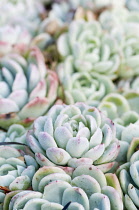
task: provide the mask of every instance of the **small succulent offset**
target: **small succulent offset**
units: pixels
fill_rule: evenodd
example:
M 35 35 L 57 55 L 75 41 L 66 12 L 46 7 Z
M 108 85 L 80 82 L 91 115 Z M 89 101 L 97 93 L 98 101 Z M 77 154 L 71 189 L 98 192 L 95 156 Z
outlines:
M 35 48 L 30 49 L 27 55 L 27 59 L 26 59 L 18 54 L 8 54 L 0 59 L 0 67 L 1 65 L 0 74 L 0 126 L 6 128 L 11 124 L 16 123 L 22 123 L 27 126 L 37 117 L 45 113 L 48 109 L 54 102 L 57 96 L 58 80 L 56 73 L 48 70 L 46 68 L 43 56 L 39 49 L 34 47 Z
M 139 194 L 139 177 L 138 173 L 139 157 L 138 144 L 139 146 L 139 140 L 138 138 L 134 138 L 132 141 L 128 150 L 127 156 L 127 160 L 128 162 L 120 166 L 118 170 L 117 169 L 117 174 L 119 178 L 120 184 L 124 194 L 124 200 L 125 208 L 128 210 L 137 210 L 139 207 L 138 192 Z
M 62 166 L 67 166 L 75 168 L 79 165 L 90 164 L 94 164 L 101 168 L 105 172 L 110 170 L 116 162 L 113 162 L 116 158 L 119 152 L 120 147 L 119 142 L 115 137 L 116 133 L 115 126 L 113 122 L 109 119 L 104 116 L 97 108 L 89 106 L 83 103 L 78 103 L 74 105 L 56 105 L 52 107 L 46 116 L 37 118 L 33 125 L 33 129 L 28 132 L 27 137 L 27 144 L 35 154 L 37 162 L 42 166 L 44 165 L 49 166 L 53 166 L 57 165 Z
M 27 131 L 22 125 L 16 124 L 14 124 L 10 126 L 7 132 L 1 131 L 0 134 L 0 143 L 5 142 L 15 142 L 23 144 L 27 143 L 26 142 L 26 135 Z
M 117 40 L 115 39 L 109 34 L 103 31 L 102 31 L 101 27 L 99 23 L 95 21 L 86 22 L 82 20 L 78 21 L 74 21 L 70 24 L 68 32 L 61 35 L 58 40 L 57 44 L 58 50 L 61 56 L 65 59 L 69 59 L 69 55 L 71 58 L 72 62 L 70 67 L 72 72 L 97 72 L 97 73 L 105 75 L 111 78 L 111 79 L 115 79 L 117 76 L 117 70 L 119 66 L 120 62 L 119 51 L 118 47 Z
M 52 166 L 48 167 L 45 166 L 39 169 L 34 175 L 32 181 L 32 186 L 34 191 L 27 191 L 21 192 L 17 191 L 7 194 L 4 201 L 4 210 L 10 210 L 21 209 L 28 210 L 34 207 L 35 208 L 57 210 L 67 209 L 71 210 L 75 209 L 82 210 L 92 210 L 96 209 L 105 210 L 103 209 L 112 210 L 123 210 L 122 196 L 120 186 L 116 175 L 108 174 L 106 176 L 98 168 L 94 166 L 89 165 L 85 167 L 79 167 L 73 172 L 73 176 L 72 178 L 68 175 L 61 169 L 57 167 Z M 113 182 L 113 186 L 108 186 L 111 181 Z
M 69 66 L 71 66 L 67 64 L 70 64 L 66 62 L 59 65 L 57 72 L 58 71 L 59 80 L 60 80 L 62 88 L 63 91 L 61 91 L 60 96 L 62 97 L 63 94 L 63 99 L 66 104 L 73 104 L 77 102 L 84 102 L 90 105 L 94 106 L 98 106 L 98 105 L 100 101 L 103 97 L 111 92 L 114 92 L 115 88 L 113 83 L 109 78 L 104 75 L 100 75 L 94 72 L 77 72 L 72 74 L 70 71 Z M 69 61 L 70 63 L 70 58 Z
M 23 190 L 28 189 L 31 185 L 31 181 L 34 174 L 38 166 L 35 160 L 32 156 L 28 155 L 25 155 L 23 150 L 19 150 L 13 147 L 9 146 L 0 146 L 0 184 L 1 190 L 4 190 L 4 187 L 8 187 L 7 188 L 12 191 L 17 190 Z

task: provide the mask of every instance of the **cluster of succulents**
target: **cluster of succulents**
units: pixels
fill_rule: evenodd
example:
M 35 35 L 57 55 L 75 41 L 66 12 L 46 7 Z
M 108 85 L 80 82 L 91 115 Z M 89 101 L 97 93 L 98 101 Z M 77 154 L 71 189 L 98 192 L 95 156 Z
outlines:
M 0 0 L 0 7 L 1 16 L 0 21 L 0 210 L 46 210 L 135 210 L 139 209 L 139 111 L 139 0 L 33 0 Z
M 5 210 L 20 209 L 27 209 L 34 208 L 58 210 L 62 210 L 66 205 L 69 210 L 77 209 L 86 210 L 101 209 L 116 210 L 123 210 L 122 196 L 121 191 L 120 185 L 116 176 L 109 174 L 105 176 L 102 171 L 93 166 L 88 165 L 84 167 L 78 167 L 73 173 L 71 178 L 64 170 L 59 168 L 51 166 L 43 167 L 38 170 L 34 175 L 32 181 L 32 187 L 34 191 L 17 191 L 11 192 L 5 196 L 4 208 Z M 113 188 L 110 184 L 110 181 L 113 181 Z

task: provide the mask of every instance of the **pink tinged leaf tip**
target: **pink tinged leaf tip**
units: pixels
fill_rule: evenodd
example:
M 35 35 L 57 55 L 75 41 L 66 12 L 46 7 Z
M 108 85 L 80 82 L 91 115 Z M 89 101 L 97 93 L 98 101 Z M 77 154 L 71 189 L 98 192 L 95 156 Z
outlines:
M 47 98 L 43 98 L 37 97 L 31 101 L 27 104 L 23 108 L 19 113 L 19 117 L 22 119 L 28 118 L 32 117 L 30 118 L 35 118 L 39 116 L 44 114 L 47 110 L 49 105 L 49 102 Z

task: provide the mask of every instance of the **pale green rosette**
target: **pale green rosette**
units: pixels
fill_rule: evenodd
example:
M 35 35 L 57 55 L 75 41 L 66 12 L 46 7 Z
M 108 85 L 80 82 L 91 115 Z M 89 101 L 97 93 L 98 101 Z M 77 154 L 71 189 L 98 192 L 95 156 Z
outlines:
M 10 25 L 13 24 L 21 25 L 23 26 L 33 33 L 35 33 L 39 24 L 41 21 L 40 14 L 45 12 L 43 11 L 45 11 L 43 6 L 40 1 L 30 0 L 29 2 L 26 0 L 17 1 L 19 0 L 12 1 L 6 0 L 1 0 L 0 3 L 0 8 L 1 16 L 0 25 L 2 26 L 7 24 L 8 22 Z
M 45 9 L 43 4 L 39 1 L 34 0 L 26 1 L 27 0 L 17 1 L 1 0 L 0 3 L 0 11 L 1 15 L 0 24 L 0 56 L 5 55 L 10 52 L 14 50 L 21 52 L 23 51 L 23 49 L 31 45 L 31 46 L 35 45 L 42 49 L 46 48 L 52 41 L 52 37 L 47 33 L 43 31 L 41 34 L 39 28 L 42 21 L 41 16 L 45 13 Z
M 116 38 L 119 43 L 120 50 L 120 54 L 121 60 L 120 65 L 118 71 L 118 76 L 124 78 L 130 78 L 134 76 L 138 76 L 139 74 L 139 52 L 138 48 L 139 40 L 139 32 L 138 34 L 139 28 L 139 22 L 131 21 L 133 22 L 130 22 L 122 24 L 118 27 L 116 27 L 112 30 L 111 35 Z M 138 19 L 139 21 L 139 17 L 138 15 Z
M 26 142 L 26 135 L 27 131 L 22 125 L 16 124 L 14 124 L 10 126 L 7 132 L 1 131 L 0 134 L 0 143 L 5 142 L 15 142 L 25 144 Z
M 63 99 L 66 104 L 73 104 L 77 102 L 84 102 L 90 105 L 94 106 L 98 106 L 99 102 L 103 99 L 103 97 L 111 92 L 115 92 L 115 88 L 113 82 L 107 77 L 103 75 L 98 74 L 94 72 L 79 72 L 71 74 L 70 70 L 69 72 L 69 67 L 66 62 L 58 66 L 58 74 L 61 84 L 62 91 L 61 91 L 60 95 Z
M 33 157 L 27 154 L 25 154 L 23 150 L 14 148 L 15 147 L 7 146 L 0 146 L 0 184 L 2 192 L 4 191 L 4 187 L 5 187 L 12 191 L 17 190 L 23 190 L 28 189 L 31 185 L 31 181 L 33 176 L 35 172 L 38 167 L 38 165 Z
M 94 164 L 101 168 L 105 172 L 110 170 L 116 162 L 113 162 L 116 158 L 119 152 L 120 147 L 119 142 L 116 138 L 116 132 L 114 123 L 109 119 L 104 116 L 99 110 L 94 107 L 88 106 L 83 103 L 78 103 L 74 105 L 56 105 L 52 107 L 46 116 L 40 117 L 35 121 L 33 125 L 33 129 L 28 132 L 27 137 L 27 143 L 30 148 L 35 154 L 37 162 L 41 165 L 52 166 L 59 165 L 64 167 L 67 166 L 75 168 L 79 165 L 90 164 Z
M 117 40 L 119 48 L 120 58 L 121 59 L 120 64 L 118 71 L 118 76 L 124 78 L 130 78 L 134 76 L 138 76 L 139 74 L 138 68 L 139 64 L 138 60 L 139 56 L 138 51 L 139 35 L 138 30 L 139 32 L 139 16 L 138 12 L 131 12 L 124 8 L 118 9 L 118 8 L 111 11 L 104 11 L 101 15 L 99 19 L 99 20 L 101 24 L 104 29 L 109 31 L 112 37 L 113 37 Z
M 108 31 L 110 31 L 116 27 L 123 25 L 125 23 L 129 23 L 134 22 L 132 23 L 139 22 L 139 16 L 138 12 L 131 12 L 127 9 L 124 7 L 115 7 L 112 9 L 106 10 L 100 14 L 99 19 L 100 25 L 101 23 L 102 28 Z
M 119 178 L 120 184 L 124 194 L 124 204 L 126 209 L 129 210 L 134 209 L 132 210 L 137 210 L 139 207 L 139 201 L 138 197 L 139 191 L 139 176 L 138 172 L 139 158 L 139 152 L 138 150 L 139 140 L 138 138 L 134 138 L 132 141 L 128 150 L 127 156 L 127 160 L 128 162 L 120 166 L 118 170 L 117 169 L 117 174 Z
M 4 201 L 4 210 L 20 210 L 18 209 L 28 210 L 32 208 L 44 210 L 44 209 L 57 210 L 67 209 L 70 210 L 92 210 L 96 209 L 103 210 L 123 210 L 122 193 L 118 180 L 116 175 L 110 174 L 104 175 L 101 170 L 94 166 L 90 165 L 85 167 L 79 166 L 73 173 L 72 178 L 68 175 L 61 169 L 57 167 L 51 167 L 45 166 L 39 169 L 35 174 L 32 181 L 32 186 L 34 191 L 24 191 L 20 192 L 18 191 L 12 192 L 7 194 Z
M 33 48 L 28 51 L 27 59 L 26 59 L 18 54 L 8 54 L 0 59 L 0 127 L 6 128 L 14 123 L 21 123 L 27 126 L 37 117 L 43 114 L 45 114 L 49 107 L 54 103 L 57 96 L 58 80 L 56 73 L 48 70 L 45 66 L 44 58 L 42 54 L 38 48 Z
M 119 51 L 117 42 L 118 41 L 109 34 L 103 32 L 99 23 L 95 21 L 86 22 L 82 20 L 79 21 L 74 21 L 70 24 L 68 32 L 61 35 L 58 40 L 57 45 L 58 50 L 60 54 L 66 61 L 70 59 L 70 64 L 69 68 L 71 72 L 96 72 L 96 73 L 105 75 L 114 80 L 117 76 L 117 70 L 119 66 L 120 62 Z

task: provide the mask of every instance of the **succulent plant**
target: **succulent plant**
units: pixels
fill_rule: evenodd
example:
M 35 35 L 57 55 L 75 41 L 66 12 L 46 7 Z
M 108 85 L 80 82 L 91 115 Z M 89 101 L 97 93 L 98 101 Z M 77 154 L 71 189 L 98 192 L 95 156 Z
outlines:
M 118 175 L 122 190 L 123 190 L 124 196 L 124 200 L 125 208 L 128 210 L 132 210 L 130 209 L 136 210 L 139 208 L 138 197 L 139 186 L 138 181 L 138 173 L 139 155 L 138 147 L 139 143 L 139 139 L 138 138 L 134 138 L 132 141 L 128 150 L 127 157 L 127 163 L 121 165 L 117 171 L 117 175 Z
M 59 77 L 62 87 L 62 93 L 60 93 L 61 97 L 63 92 L 63 97 L 66 104 L 73 104 L 77 102 L 85 102 L 90 105 L 94 106 L 98 106 L 100 100 L 106 95 L 111 92 L 114 92 L 115 88 L 113 82 L 107 77 L 103 75 L 100 75 L 94 72 L 79 72 L 71 74 L 69 71 L 69 67 L 66 62 L 60 65 L 59 64 L 58 73 Z
M 99 21 L 103 29 L 110 31 L 111 30 L 115 27 L 120 25 L 127 21 L 128 23 L 128 18 L 129 18 L 131 14 L 128 10 L 129 9 L 127 9 L 123 7 L 119 8 L 120 7 L 116 8 L 118 7 L 114 8 L 110 10 L 106 10 L 101 13 L 99 17 Z
M 125 96 L 118 93 L 111 93 L 105 96 L 102 101 L 99 105 L 98 108 L 108 117 L 114 121 L 114 122 L 122 125 L 125 126 L 129 125 L 131 123 L 135 123 L 139 120 L 139 116 L 137 112 L 137 108 L 136 109 L 133 107 L 137 107 L 136 103 L 136 98 L 135 96 L 131 94 L 132 97 L 130 98 L 130 91 L 129 94 L 129 99 L 128 98 L 128 95 L 124 97 Z M 131 101 L 132 102 L 128 101 L 131 100 Z M 134 104 L 132 103 L 130 103 L 134 102 Z
M 21 125 L 17 124 L 14 124 L 10 126 L 7 132 L 1 131 L 0 136 L 0 143 L 5 142 L 15 142 L 25 144 L 26 142 L 26 134 L 27 132 L 25 128 Z
M 127 156 L 130 145 L 134 143 L 131 142 L 134 142 L 134 139 L 139 137 L 139 125 L 137 121 L 135 124 L 132 124 L 132 123 L 126 127 L 116 124 L 117 132 L 117 138 L 121 140 L 120 142 L 119 140 L 120 146 L 120 151 L 118 156 L 116 160 L 119 164 L 120 161 L 120 165 L 122 163 L 126 163 L 127 161 Z
M 42 204 L 46 203 L 46 201 L 41 199 L 42 197 L 42 193 L 38 192 L 36 192 L 29 190 L 25 190 L 23 191 L 13 191 L 7 194 L 6 195 L 4 200 L 3 209 L 6 210 L 15 210 L 24 209 L 29 210 L 29 208 L 24 208 L 25 204 L 26 204 L 31 201 L 32 201 L 31 204 L 30 209 L 33 208 L 31 209 L 35 208 L 34 209 L 41 206 L 40 204 Z
M 139 114 L 135 111 L 133 111 L 135 106 L 137 107 L 138 106 L 133 104 L 129 104 L 127 99 L 123 96 L 117 93 L 111 93 L 106 96 L 99 105 L 99 109 L 108 117 L 114 121 L 116 128 L 116 138 L 120 140 L 119 142 L 120 146 L 120 151 L 117 158 L 116 159 L 117 162 L 125 163 L 126 161 L 126 157 L 129 146 L 133 138 L 138 137 L 139 137 Z M 131 97 L 131 100 L 135 99 L 134 98 L 134 94 L 132 99 Z
M 79 8 L 82 8 L 86 10 L 90 10 L 92 12 L 97 12 L 97 11 L 102 9 L 105 8 L 112 6 L 113 7 L 118 7 L 123 6 L 125 1 L 123 0 L 119 1 L 101 0 L 85 0 L 87 1 L 82 0 L 78 0 L 74 1 L 75 0 L 71 0 L 63 1 L 65 0 L 61 0 L 59 1 L 54 1 L 54 3 L 52 5 L 52 9 L 49 13 L 49 17 L 54 20 L 58 22 L 61 26 L 62 25 L 69 23 L 73 20 L 74 16 L 74 15 Z
M 22 123 L 28 126 L 35 118 L 41 115 L 46 113 L 51 104 L 53 104 L 57 96 L 58 79 L 56 73 L 51 71 L 47 70 L 45 66 L 44 59 L 40 51 L 36 48 L 32 48 L 29 52 L 26 59 L 18 54 L 8 54 L 0 59 L 0 64 L 1 68 L 0 73 L 0 127 L 7 127 L 11 124 L 16 122 L 17 123 Z
M 73 173 L 73 179 L 68 175 L 61 169 L 57 167 L 49 166 L 51 167 L 45 166 L 39 169 L 35 174 L 32 181 L 32 186 L 34 191 L 25 191 L 27 190 L 21 192 L 17 191 L 11 192 L 6 195 L 4 202 L 4 210 L 10 210 L 21 209 L 28 210 L 31 208 L 35 208 L 57 210 L 67 209 L 71 210 L 75 209 L 82 210 L 91 210 L 96 209 L 105 210 L 103 209 L 112 210 L 123 210 L 122 195 L 121 189 L 116 175 L 110 174 L 104 175 L 98 168 L 94 166 L 89 165 L 85 167 L 79 166 Z M 113 188 L 110 182 L 113 182 Z M 108 183 L 109 186 L 107 186 L 107 181 Z
M 13 1 L 7 0 L 1 0 L 0 4 L 0 8 L 1 16 L 0 25 L 3 26 L 7 24 L 8 23 L 14 25 L 21 25 L 23 26 L 33 33 L 33 34 L 36 33 L 37 29 L 38 26 L 41 21 L 40 14 L 44 13 L 44 8 L 41 2 L 40 1 L 30 0 L 29 2 L 26 0 L 19 1 L 17 0 Z
M 15 48 L 21 49 L 29 45 L 31 41 L 31 36 L 29 32 L 24 28 L 21 28 L 21 27 L 17 25 L 18 26 L 5 25 L 7 26 L 1 26 L 0 29 L 0 56 L 6 55 L 8 53 L 14 50 L 16 50 Z
M 20 47 L 21 52 L 23 47 L 33 46 L 37 46 L 42 50 L 52 43 L 53 40 L 51 36 L 45 31 L 41 30 L 41 24 L 42 20 L 41 15 L 45 14 L 45 9 L 42 3 L 39 1 L 31 0 L 29 3 L 27 0 L 23 0 L 19 2 L 17 1 L 12 2 L 7 0 L 3 2 L 3 0 L 0 3 L 0 11 L 3 17 L 1 18 L 0 25 L 1 26 L 0 31 L 0 55 L 3 55 L 14 50 L 18 48 L 18 51 Z
M 137 88 L 135 89 L 137 90 L 126 88 L 126 83 L 125 85 L 125 90 L 118 88 L 122 94 L 118 93 L 111 93 L 104 97 L 101 103 L 99 104 L 98 108 L 105 113 L 105 115 L 114 121 L 114 122 L 122 125 L 125 126 L 129 125 L 131 123 L 138 123 L 139 117 L 138 103 L 139 99 L 139 94 Z M 121 84 L 123 84 L 122 82 Z
M 138 104 L 139 100 L 139 77 L 135 77 L 135 78 L 126 79 L 124 80 L 120 80 L 120 81 L 117 86 L 117 90 L 125 97 L 129 104 L 131 109 L 135 112 L 136 112 L 136 116 L 137 115 L 139 114 Z
M 68 32 L 63 34 L 59 37 L 57 45 L 60 54 L 66 61 L 66 59 L 70 59 L 71 63 L 69 68 L 71 68 L 70 72 L 85 72 L 83 71 L 90 72 L 97 72 L 97 73 L 105 75 L 111 78 L 111 79 L 115 79 L 117 77 L 116 73 L 120 63 L 119 52 L 118 54 L 119 48 L 118 50 L 117 40 L 112 37 L 111 36 L 111 35 L 103 32 L 99 23 L 95 21 L 87 22 L 81 20 L 79 21 L 74 21 L 70 24 Z
M 83 103 L 78 103 L 74 105 L 56 105 L 52 107 L 46 116 L 37 118 L 33 125 L 33 129 L 28 132 L 27 137 L 27 144 L 35 154 L 37 162 L 42 166 L 44 165 L 49 166 L 53 166 L 57 165 L 62 166 L 69 166 L 75 168 L 79 165 L 86 164 L 94 164 L 101 168 L 105 172 L 110 170 L 116 162 L 113 162 L 116 158 L 119 152 L 119 141 L 115 137 L 115 126 L 113 122 L 109 119 L 104 116 L 99 110 L 94 107 L 88 106 Z
M 7 53 L 14 52 L 18 52 L 21 54 L 25 53 L 26 49 L 27 49 L 30 47 L 36 46 L 40 48 L 42 50 L 49 46 L 52 42 L 52 38 L 48 33 L 38 32 L 39 33 L 35 36 L 32 35 L 29 30 L 21 25 L 14 25 L 16 26 L 10 25 L 5 25 L 0 28 L 0 57 L 6 55 Z
M 139 75 L 138 68 L 138 56 L 139 58 L 138 52 L 138 48 L 139 36 L 138 32 L 139 26 L 139 16 L 138 12 L 130 12 L 126 9 L 121 7 L 120 11 L 117 7 L 117 9 L 110 11 L 104 11 L 101 15 L 99 19 L 100 22 L 102 26 L 105 30 L 109 30 L 111 34 L 117 41 L 119 46 L 120 60 L 120 65 L 117 72 L 118 77 L 122 77 L 124 79 L 128 79 Z
M 138 12 L 134 11 L 129 11 L 128 9 L 121 5 L 121 7 L 117 6 L 118 7 L 114 7 L 111 9 L 104 10 L 100 15 L 99 18 L 99 22 L 100 22 L 103 29 L 110 31 L 114 28 L 118 26 L 120 26 L 125 23 L 129 23 L 134 22 L 138 23 L 139 21 L 139 16 Z M 120 1 L 114 1 L 117 2 L 122 2 Z
M 117 72 L 119 76 L 125 79 L 128 78 L 126 79 L 133 77 L 133 76 L 137 76 L 139 75 L 138 68 L 138 56 L 139 58 L 138 49 L 139 36 L 138 32 L 139 26 L 139 22 L 130 22 L 126 23 L 120 25 L 122 26 L 116 27 L 114 28 L 111 33 L 114 38 L 116 38 L 119 44 L 120 48 L 121 62 Z M 139 19 L 139 16 L 138 17 Z
M 12 191 L 17 190 L 23 190 L 28 189 L 31 185 L 31 181 L 34 174 L 38 166 L 35 160 L 32 156 L 28 155 L 25 154 L 23 150 L 19 150 L 13 147 L 9 146 L 0 146 L 0 186 L 3 193 L 5 187 Z

